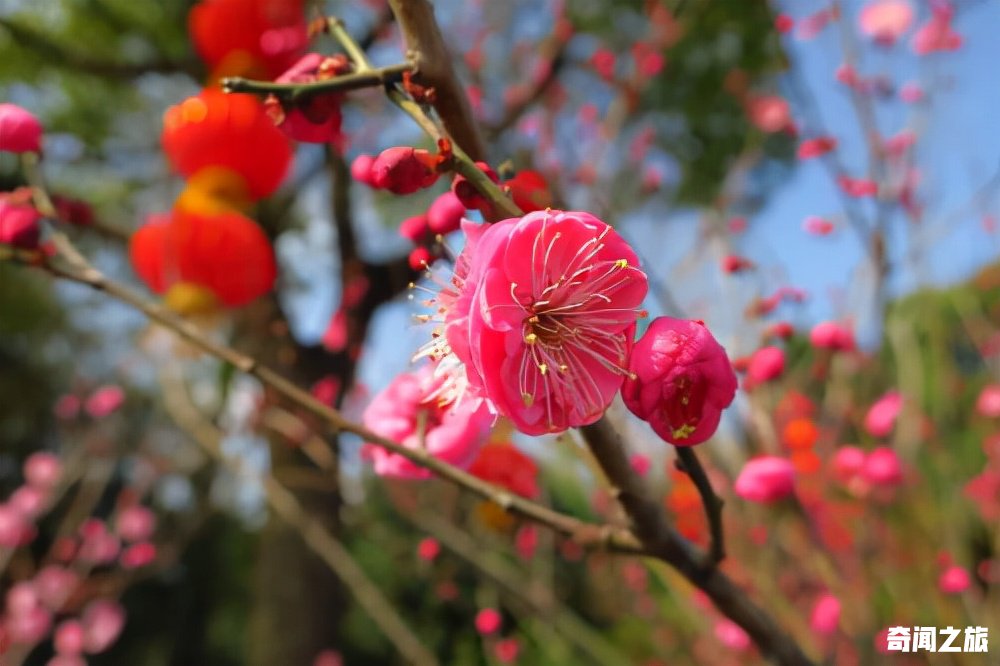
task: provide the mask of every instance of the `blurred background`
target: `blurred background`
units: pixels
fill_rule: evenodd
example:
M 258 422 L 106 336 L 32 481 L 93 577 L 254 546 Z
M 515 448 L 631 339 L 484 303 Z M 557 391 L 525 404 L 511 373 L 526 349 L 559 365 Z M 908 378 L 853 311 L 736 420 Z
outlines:
M 698 449 L 725 504 L 729 572 L 815 657 L 831 664 L 928 663 L 921 655 L 883 655 L 887 626 L 985 626 L 1000 632 L 998 364 L 1000 132 L 995 129 L 998 3 L 983 0 L 486 2 L 438 0 L 434 8 L 487 145 L 488 162 L 506 179 L 524 170 L 538 171 L 558 208 L 592 211 L 636 246 L 650 279 L 649 313 L 704 320 L 742 370 L 759 348 L 776 345 L 785 355 L 781 376 L 739 393 L 716 438 Z M 274 502 L 289 497 L 312 517 L 443 664 L 762 664 L 748 639 L 666 565 L 590 552 L 435 480 L 403 481 L 375 478 L 357 437 L 330 435 L 229 365 L 198 353 L 107 296 L 0 261 L 0 498 L 0 522 L 17 508 L 31 453 L 56 453 L 61 478 L 30 517 L 31 537 L 0 547 L 0 589 L 8 592 L 56 565 L 66 597 L 20 642 L 11 639 L 12 595 L 5 597 L 7 664 L 55 664 L 51 626 L 91 613 L 87 626 L 124 626 L 86 661 L 94 665 L 405 664 L 293 519 L 277 515 Z M 403 41 L 386 3 L 289 0 L 0 0 L 0 100 L 29 108 L 45 125 L 43 172 L 61 207 L 60 228 L 102 272 L 148 291 L 129 257 L 129 238 L 151 215 L 170 211 L 190 186 L 163 155 L 163 113 L 225 74 L 278 75 L 264 53 L 243 69 L 205 55 L 217 35 L 303 34 L 307 18 L 336 14 L 379 66 L 402 61 Z M 372 189 L 350 178 L 351 161 L 396 145 L 434 147 L 377 89 L 350 92 L 342 101 L 342 138 L 332 145 L 299 144 L 281 187 L 246 210 L 276 249 L 276 288 L 247 305 L 193 316 L 207 334 L 259 359 L 356 419 L 429 337 L 409 288 L 413 242 L 399 234 L 401 220 L 425 212 L 446 184 L 401 197 Z M 606 521 L 623 519 L 574 434 L 531 439 L 500 425 L 491 445 L 514 445 L 528 458 L 504 457 L 522 492 L 575 517 Z M 686 536 L 704 544 L 707 531 L 697 494 L 663 443 L 637 420 L 628 429 L 630 452 Z M 760 507 L 734 496 L 731 483 L 747 459 L 761 452 L 789 458 L 799 474 L 797 501 Z M 863 457 L 887 449 L 895 466 L 885 474 L 843 467 L 848 444 Z M 199 33 L 188 18 L 194 5 L 243 5 Z M 25 185 L 16 156 L 0 152 L 0 191 Z M 840 346 L 813 334 L 822 321 L 849 331 L 854 342 Z M 886 395 L 901 397 L 884 428 L 872 423 L 872 408 Z M 949 663 L 992 664 L 984 653 Z M 324 36 L 313 47 L 327 54 L 339 49 Z

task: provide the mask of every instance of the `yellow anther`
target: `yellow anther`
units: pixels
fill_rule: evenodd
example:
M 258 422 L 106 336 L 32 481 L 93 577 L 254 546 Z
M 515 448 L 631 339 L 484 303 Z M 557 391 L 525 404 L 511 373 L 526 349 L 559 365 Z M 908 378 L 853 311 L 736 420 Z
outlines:
M 679 439 L 685 439 L 689 437 L 696 429 L 696 427 L 689 424 L 685 424 L 679 428 L 674 429 L 672 433 L 674 438 Z
M 534 345 L 537 341 L 538 337 L 535 333 L 528 333 L 524 338 L 525 342 L 530 345 Z
M 522 400 L 525 406 L 530 408 L 533 405 L 534 399 L 532 395 L 528 393 L 522 393 Z
M 629 264 L 627 260 L 625 259 L 620 259 L 615 262 L 615 266 L 619 268 L 627 268 Z
M 548 368 L 547 364 L 543 363 L 538 365 L 538 368 L 541 374 L 544 376 L 548 373 Z
M 559 367 L 560 373 L 564 373 L 568 372 L 568 365 L 562 363 Z

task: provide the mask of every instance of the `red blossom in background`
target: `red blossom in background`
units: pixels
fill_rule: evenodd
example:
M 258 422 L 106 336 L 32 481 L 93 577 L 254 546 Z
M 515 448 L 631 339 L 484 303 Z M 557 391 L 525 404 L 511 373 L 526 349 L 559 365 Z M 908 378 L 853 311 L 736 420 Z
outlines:
M 342 143 L 341 128 L 342 117 L 341 106 L 343 95 L 339 93 L 325 93 L 310 96 L 300 101 L 288 102 L 281 101 L 272 95 L 265 100 L 265 106 L 268 114 L 279 128 L 291 139 L 302 142 L 317 143 L 330 143 L 338 147 Z M 348 72 L 352 68 L 345 55 L 324 56 L 318 53 L 309 53 L 301 58 L 294 66 L 276 79 L 276 83 L 309 83 L 326 80 Z
M 539 494 L 538 479 L 538 468 L 533 459 L 509 443 L 490 443 L 483 447 L 469 468 L 469 472 L 482 479 L 503 487 L 520 496 L 534 500 Z
M 41 230 L 39 224 L 41 216 L 32 203 L 30 190 L 25 188 L 9 193 L 0 193 L 0 244 L 9 245 L 25 249 L 33 249 L 37 247 L 41 237 Z
M 795 491 L 795 470 L 791 462 L 782 458 L 771 456 L 763 456 L 746 462 L 735 482 L 733 488 L 737 495 L 746 500 L 759 503 L 772 503 L 788 497 Z

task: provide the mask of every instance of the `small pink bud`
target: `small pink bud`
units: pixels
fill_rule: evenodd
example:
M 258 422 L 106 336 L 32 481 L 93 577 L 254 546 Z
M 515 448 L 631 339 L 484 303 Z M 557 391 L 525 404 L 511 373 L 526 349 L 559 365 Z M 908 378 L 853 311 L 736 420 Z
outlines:
M 482 210 L 488 207 L 489 202 L 464 176 L 458 175 L 453 180 L 451 189 L 466 209 L 473 209 Z M 493 169 L 486 162 L 476 162 L 476 166 L 482 171 L 495 183 L 499 183 L 499 178 Z
M 418 557 L 422 560 L 430 562 L 437 558 L 440 552 L 440 546 L 437 540 L 431 537 L 426 537 L 419 542 L 417 550 Z
M 119 562 L 123 569 L 129 570 L 141 568 L 150 565 L 155 561 L 157 554 L 157 550 L 154 544 L 147 542 L 139 542 L 127 547 L 120 555 Z
M 873 485 L 880 486 L 895 486 L 903 481 L 903 471 L 902 464 L 894 450 L 888 447 L 879 447 L 869 452 L 862 470 L 862 476 Z
M 19 546 L 31 532 L 31 526 L 25 519 L 24 514 L 15 507 L 8 504 L 0 504 L 0 548 L 15 548 Z
M 860 474 L 864 466 L 866 458 L 865 452 L 861 448 L 854 446 L 849 445 L 840 447 L 834 455 L 832 463 L 832 471 L 834 475 L 840 482 L 845 484 L 849 482 Z
M 41 604 L 38 595 L 36 587 L 32 582 L 24 581 L 17 582 L 7 591 L 5 608 L 7 612 L 12 615 L 23 615 L 28 613 Z
M 800 143 L 797 152 L 797 157 L 801 160 L 812 159 L 823 155 L 835 149 L 837 145 L 837 140 L 832 137 L 818 137 L 805 140 Z
M 629 460 L 631 468 L 640 476 L 646 476 L 651 468 L 651 463 L 648 457 L 644 455 L 636 453 L 631 456 Z
M 959 594 L 963 592 L 970 587 L 971 583 L 970 575 L 966 569 L 957 565 L 953 565 L 946 568 L 941 574 L 938 580 L 938 586 L 941 592 L 952 595 Z
M 901 393 L 897 391 L 890 391 L 885 394 L 874 403 L 865 416 L 864 425 L 866 432 L 875 437 L 886 437 L 891 433 L 902 408 L 903 400 Z
M 313 661 L 312 666 L 344 666 L 343 658 L 337 651 L 330 649 L 319 652 Z
M 22 514 L 27 521 L 33 521 L 44 512 L 46 506 L 48 495 L 47 491 L 37 487 L 28 485 L 17 487 L 8 500 L 8 505 Z
M 816 348 L 837 351 L 852 351 L 855 347 L 855 339 L 852 331 L 846 327 L 836 322 L 826 321 L 815 325 L 810 333 L 810 342 Z
M 371 187 L 375 186 L 372 178 L 371 169 L 376 157 L 370 155 L 362 154 L 353 160 L 350 166 L 350 172 L 353 179 L 357 181 L 365 184 Z
M 995 418 L 1000 417 L 1000 384 L 991 384 L 984 387 L 979 394 L 976 404 L 977 411 L 982 415 L 991 418 Z
M 120 634 L 125 622 L 125 611 L 116 601 L 101 599 L 92 602 L 85 608 L 81 620 L 85 635 L 84 650 L 90 654 L 97 654 L 105 651 L 115 642 Z
M 3 244 L 25 249 L 35 249 L 38 245 L 40 238 L 40 229 L 38 223 L 40 216 L 37 210 L 31 205 L 16 202 L 10 197 L 0 196 L 0 244 Z
M 125 397 L 124 391 L 118 386 L 114 385 L 105 385 L 97 389 L 85 402 L 85 409 L 92 418 L 98 419 L 109 415 L 115 411 L 124 403 Z
M 774 456 L 763 456 L 747 461 L 737 478 L 733 487 L 737 495 L 749 501 L 761 503 L 772 503 L 790 496 L 794 491 L 795 472 L 793 464 L 785 459 Z
M 476 630 L 482 635 L 491 635 L 495 633 L 500 629 L 502 621 L 502 616 L 496 609 L 490 608 L 484 608 L 477 613 L 475 620 Z
M 77 396 L 70 394 L 65 394 L 56 401 L 53 411 L 57 418 L 64 421 L 75 419 L 81 408 L 81 401 Z
M 5 622 L 9 638 L 12 642 L 27 645 L 39 642 L 45 638 L 51 628 L 52 618 L 51 613 L 39 605 L 22 614 L 10 614 Z
M 115 524 L 118 535 L 126 542 L 146 541 L 150 538 L 156 526 L 156 516 L 151 510 L 144 506 L 136 504 L 124 508 L 119 511 Z
M 42 569 L 35 575 L 34 582 L 38 596 L 42 604 L 54 611 L 60 609 L 66 600 L 72 593 L 79 583 L 79 577 L 75 572 L 57 565 L 48 565 Z
M 753 387 L 763 383 L 775 380 L 783 374 L 785 367 L 785 353 L 780 347 L 768 346 L 757 350 L 752 354 L 747 367 L 747 381 L 748 387 Z
M 429 232 L 428 220 L 426 215 L 418 215 L 403 220 L 400 225 L 399 234 L 415 243 L 420 243 L 428 236 Z
M 502 664 L 510 664 L 516 661 L 520 651 L 520 642 L 515 638 L 508 638 L 497 641 L 494 647 L 495 655 L 498 661 Z
M 84 630 L 82 624 L 77 620 L 66 620 L 58 625 L 54 633 L 53 643 L 57 652 L 63 655 L 78 655 L 83 651 L 84 639 Z
M 821 635 L 826 636 L 833 634 L 837 629 L 839 623 L 841 612 L 841 604 L 837 598 L 831 594 L 825 593 L 819 597 L 814 606 L 811 614 L 810 625 L 815 632 Z
M 0 151 L 17 153 L 34 152 L 40 152 L 41 148 L 42 128 L 41 124 L 35 116 L 26 110 L 16 105 L 8 103 L 0 103 Z
M 732 274 L 742 272 L 746 270 L 754 268 L 754 263 L 745 257 L 730 254 L 722 258 L 722 269 L 725 274 Z
M 377 156 L 371 166 L 371 180 L 374 187 L 388 190 L 396 194 L 409 194 L 430 186 L 436 181 L 439 175 L 436 169 L 436 157 L 427 151 L 410 147 L 394 147 L 385 150 Z
M 803 223 L 803 228 L 807 233 L 818 236 L 826 236 L 834 231 L 835 225 L 829 220 L 816 216 L 808 216 Z
M 30 485 L 43 489 L 49 489 L 57 484 L 62 474 L 62 468 L 60 460 L 56 455 L 46 452 L 37 452 L 30 455 L 25 461 L 23 467 L 23 473 L 26 480 Z
M 427 224 L 431 232 L 444 235 L 459 229 L 461 221 L 466 211 L 465 207 L 453 192 L 448 191 L 437 197 L 428 210 L 426 216 Z
M 427 269 L 435 259 L 432 254 L 426 247 L 417 247 L 408 255 L 408 261 L 411 268 L 415 271 L 422 271 Z
M 751 644 L 750 638 L 742 628 L 730 620 L 726 619 L 721 619 L 716 623 L 714 631 L 715 636 L 722 644 L 731 649 L 740 652 L 747 650 Z

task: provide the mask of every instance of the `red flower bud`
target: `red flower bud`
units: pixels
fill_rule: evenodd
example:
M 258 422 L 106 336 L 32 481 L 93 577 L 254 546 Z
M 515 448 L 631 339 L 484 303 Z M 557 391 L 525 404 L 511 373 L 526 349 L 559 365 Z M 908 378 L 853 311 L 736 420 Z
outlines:
M 484 210 L 489 206 L 489 202 L 471 183 L 466 180 L 464 176 L 457 175 L 453 181 L 452 186 L 452 191 L 458 198 L 466 209 Z M 483 162 L 476 162 L 476 166 L 482 171 L 495 183 L 499 183 L 499 179 L 497 175 L 487 163 Z
M 437 157 L 425 150 L 408 147 L 393 147 L 382 152 L 373 162 L 370 170 L 372 185 L 380 189 L 386 189 L 396 194 L 409 194 L 430 186 L 436 181 L 439 175 L 436 169 Z
M 449 191 L 437 197 L 428 210 L 426 216 L 427 225 L 432 233 L 439 234 L 447 234 L 459 229 L 460 224 L 466 210 L 462 203 L 454 193 Z

